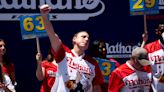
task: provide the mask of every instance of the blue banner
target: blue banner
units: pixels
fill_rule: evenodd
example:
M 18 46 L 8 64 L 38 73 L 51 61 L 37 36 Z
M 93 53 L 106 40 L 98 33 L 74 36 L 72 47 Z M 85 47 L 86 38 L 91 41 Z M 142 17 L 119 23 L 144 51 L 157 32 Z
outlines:
M 30 39 L 38 37 L 46 37 L 47 36 L 46 29 L 45 31 L 43 20 L 41 16 L 39 15 L 35 15 L 31 16 L 21 16 L 20 19 L 20 24 L 22 37 L 23 41 L 25 39 Z

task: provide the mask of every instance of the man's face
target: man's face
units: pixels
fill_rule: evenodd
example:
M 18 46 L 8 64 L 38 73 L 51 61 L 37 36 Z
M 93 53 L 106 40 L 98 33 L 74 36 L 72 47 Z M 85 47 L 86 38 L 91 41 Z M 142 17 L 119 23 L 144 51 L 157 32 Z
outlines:
M 4 55 L 6 51 L 5 45 L 4 41 L 0 41 L 0 55 Z
M 164 24 L 159 24 L 157 31 L 158 30 L 160 34 L 161 35 L 164 31 Z
M 138 61 L 142 66 L 146 66 L 151 64 L 151 63 L 148 59 L 148 55 L 146 54 L 142 54 L 138 57 Z
M 75 35 L 73 39 L 74 45 L 76 45 L 84 50 L 86 50 L 87 49 L 89 45 L 89 40 L 90 42 L 89 38 L 89 34 L 86 32 L 79 32 L 76 36 Z
M 164 44 L 164 24 L 159 24 L 157 30 L 156 28 L 156 33 L 158 36 L 162 44 Z
M 141 64 L 138 57 L 135 57 L 134 62 L 133 60 L 135 69 L 139 70 L 143 70 L 144 66 L 142 65 Z

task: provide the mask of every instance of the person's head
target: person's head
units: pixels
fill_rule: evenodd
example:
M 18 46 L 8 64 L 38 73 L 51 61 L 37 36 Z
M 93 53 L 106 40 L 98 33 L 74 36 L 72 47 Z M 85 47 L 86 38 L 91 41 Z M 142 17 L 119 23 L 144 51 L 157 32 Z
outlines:
M 95 57 L 106 58 L 106 52 L 107 54 L 105 41 L 101 40 L 97 40 L 93 41 L 93 43 L 91 45 L 90 50 L 91 56 Z
M 131 59 L 133 62 L 133 66 L 138 69 L 144 68 L 143 67 L 151 64 L 151 63 L 148 59 L 148 55 L 146 49 L 145 49 L 141 47 L 136 47 L 136 48 L 132 50 L 132 54 Z
M 0 56 L 3 56 L 6 52 L 5 43 L 3 39 L 0 39 Z
M 1 57 L 0 62 L 2 62 L 5 66 L 5 64 L 9 64 L 10 62 L 10 61 L 7 56 L 6 51 L 5 43 L 3 39 L 0 39 L 0 59 Z
M 162 43 L 164 43 L 164 22 L 160 22 L 158 25 L 158 28 L 156 29 L 156 33 Z
M 74 35 L 72 40 L 74 47 L 75 48 L 79 48 L 81 50 L 86 51 L 84 50 L 88 49 L 90 38 L 89 40 L 89 36 L 88 32 L 84 31 L 79 31 L 81 32 L 78 32 Z
M 48 53 L 47 58 L 46 58 L 48 62 L 52 62 L 54 59 L 53 55 L 50 49 L 49 48 Z

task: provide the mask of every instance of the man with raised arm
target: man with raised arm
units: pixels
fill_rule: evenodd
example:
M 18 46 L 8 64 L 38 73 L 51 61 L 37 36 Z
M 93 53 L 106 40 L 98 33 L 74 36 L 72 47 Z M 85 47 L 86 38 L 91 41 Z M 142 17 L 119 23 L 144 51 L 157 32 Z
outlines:
M 68 48 L 68 47 L 64 45 L 55 32 L 51 23 L 48 18 L 48 13 L 50 12 L 51 8 L 47 5 L 42 5 L 40 8 L 41 16 L 43 17 L 44 25 L 45 23 L 45 28 L 49 37 L 51 43 L 53 55 L 54 55 L 55 59 L 58 64 L 58 71 L 56 76 L 56 80 L 51 90 L 51 92 L 101 92 L 101 88 L 100 86 L 104 81 L 99 67 L 96 61 L 90 57 L 85 55 L 85 50 L 87 50 L 89 43 L 89 35 L 86 31 L 82 31 L 78 32 L 74 35 L 72 40 L 73 45 L 73 49 L 72 50 Z

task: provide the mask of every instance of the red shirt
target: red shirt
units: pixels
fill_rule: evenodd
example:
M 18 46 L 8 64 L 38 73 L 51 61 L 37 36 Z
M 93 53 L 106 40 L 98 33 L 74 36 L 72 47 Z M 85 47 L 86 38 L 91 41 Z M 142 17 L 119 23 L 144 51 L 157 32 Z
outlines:
M 2 67 L 2 71 L 9 76 L 13 84 L 14 84 L 15 80 L 15 73 L 13 72 L 15 72 L 14 68 L 14 64 L 10 63 L 11 64 L 3 65 Z
M 43 83 L 41 87 L 40 92 L 50 92 L 51 88 L 55 81 L 57 69 L 57 65 L 56 65 L 51 62 L 49 62 L 45 60 L 45 61 L 42 62 L 42 67 L 45 68 L 45 77 L 43 81 Z

